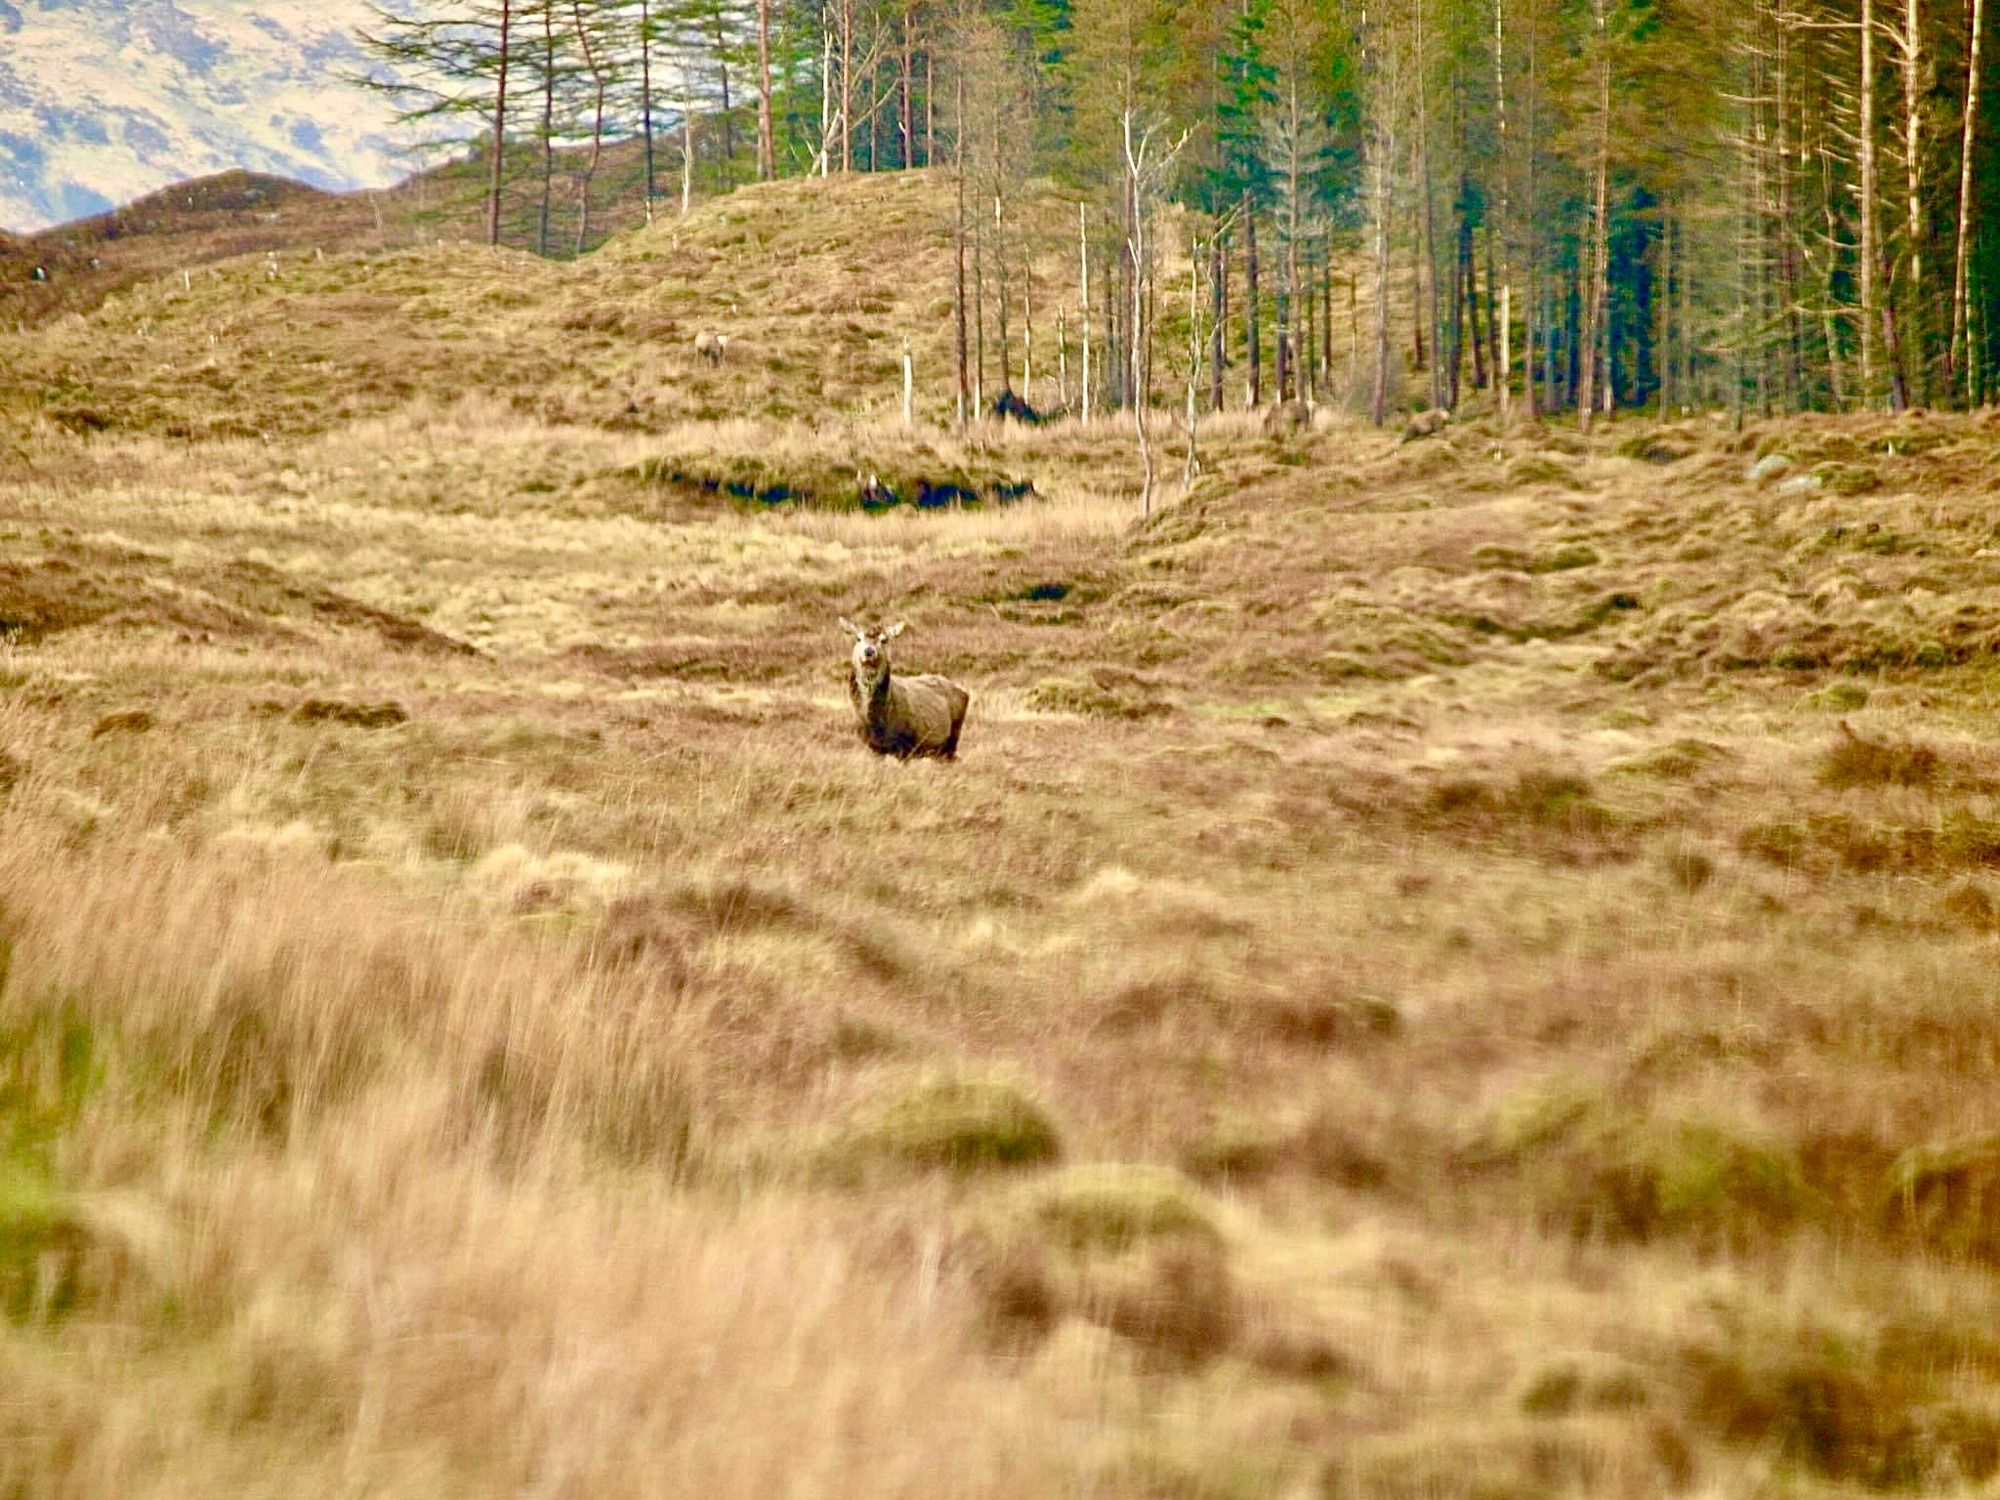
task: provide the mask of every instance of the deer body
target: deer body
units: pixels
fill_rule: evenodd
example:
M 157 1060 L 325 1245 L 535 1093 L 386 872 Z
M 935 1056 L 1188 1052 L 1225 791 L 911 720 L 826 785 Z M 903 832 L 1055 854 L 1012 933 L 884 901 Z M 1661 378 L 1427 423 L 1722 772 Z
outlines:
M 937 675 L 893 676 L 886 643 L 904 630 L 903 624 L 866 632 L 843 620 L 839 623 L 855 640 L 849 676 L 849 690 L 861 739 L 877 753 L 905 759 L 920 756 L 953 759 L 969 703 L 969 694 L 946 678 Z

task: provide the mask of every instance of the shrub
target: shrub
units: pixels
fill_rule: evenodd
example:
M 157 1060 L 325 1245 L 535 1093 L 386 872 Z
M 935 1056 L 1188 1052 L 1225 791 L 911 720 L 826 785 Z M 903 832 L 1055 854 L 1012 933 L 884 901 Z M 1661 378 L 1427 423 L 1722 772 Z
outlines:
M 1168 705 L 1133 688 L 1060 677 L 1042 679 L 1023 695 L 1024 705 L 1033 710 L 1108 718 L 1135 720 L 1153 717 L 1171 712 Z
M 79 1298 L 77 1263 L 88 1238 L 67 1197 L 40 1173 L 0 1158 L 0 1315 L 17 1322 L 59 1317 L 73 1310 Z
M 1944 1144 L 1913 1148 L 1893 1163 L 1884 1181 L 1882 1212 L 1887 1227 L 1936 1251 L 1987 1261 L 2000 1261 L 2000 1132 Z
M 1807 1325 L 1791 1329 L 1738 1328 L 1716 1341 L 1689 1345 L 1680 1356 L 1691 1379 L 1689 1413 L 1700 1426 L 1730 1441 L 1752 1444 L 1827 1478 L 1881 1489 L 1942 1486 L 1989 1478 L 2000 1466 L 2000 1421 L 1993 1413 L 1944 1399 L 1933 1389 L 1937 1367 L 1931 1358 L 1907 1363 L 1887 1356 L 1892 1352 L 1829 1328 Z
M 1058 1129 L 1048 1111 L 1016 1084 L 1002 1079 L 944 1078 L 923 1081 L 872 1108 L 855 1120 L 844 1138 L 848 1150 L 862 1155 L 960 1171 L 1035 1165 L 1057 1159 L 1062 1154 Z
M 1536 1088 L 1502 1106 L 1468 1155 L 1472 1162 L 1509 1171 L 1525 1193 L 1531 1211 L 1546 1224 L 1581 1238 L 1642 1241 L 1679 1236 L 1706 1245 L 1740 1247 L 1784 1229 L 1803 1216 L 1807 1190 L 1796 1162 L 1776 1146 L 1752 1140 L 1714 1122 L 1654 1114 L 1619 1105 L 1585 1084 Z
M 1682 738 L 1619 758 L 1605 767 L 1608 772 L 1668 780 L 1686 780 L 1713 766 L 1734 758 L 1729 750 L 1715 743 L 1695 738 Z
M 1199 1188 L 1171 1168 L 1141 1164 L 1106 1163 L 1074 1166 L 1035 1186 L 1027 1198 L 1026 1213 L 1038 1231 L 1071 1250 L 1123 1249 L 1141 1241 L 1158 1238 L 1188 1238 L 1211 1241 L 1220 1240 L 1212 1206 Z

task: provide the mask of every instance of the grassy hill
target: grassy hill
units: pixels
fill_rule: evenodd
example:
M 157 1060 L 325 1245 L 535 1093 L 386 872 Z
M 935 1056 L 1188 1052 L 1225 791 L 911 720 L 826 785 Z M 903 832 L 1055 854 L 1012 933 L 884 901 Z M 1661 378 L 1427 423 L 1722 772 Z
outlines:
M 274 253 L 281 258 L 484 240 L 487 233 L 486 182 L 476 161 L 461 157 L 424 170 L 387 189 L 330 192 L 284 177 L 237 169 L 178 183 L 111 210 L 28 234 L 0 234 L 0 328 L 30 328 L 70 313 L 90 313 L 115 292 L 161 277 L 175 277 L 238 256 Z M 558 256 L 576 253 L 579 233 L 586 251 L 645 220 L 643 153 L 637 141 L 607 144 L 592 182 L 588 224 L 580 221 L 579 202 L 587 150 L 563 149 L 553 156 L 548 250 Z M 539 162 L 513 163 L 503 203 L 503 241 L 511 245 L 533 245 L 541 238 Z M 723 173 L 727 164 L 717 163 L 704 176 Z
M 1241 416 L 1208 425 L 1206 477 L 1141 520 L 1131 435 L 1120 425 L 901 430 L 895 356 L 911 337 L 929 413 L 944 409 L 942 184 L 916 176 L 751 189 L 562 266 L 467 246 L 247 260 L 141 287 L 8 346 L 0 572 L 0 1493 L 1395 1496 L 1975 1493 L 2000 1470 L 1992 1060 L 2000 935 L 1998 431 L 1981 417 L 1611 425 L 1598 436 L 1473 420 L 1416 443 L 1337 423 L 1278 439 Z M 872 758 L 849 729 L 838 616 L 908 620 L 898 666 L 953 674 L 975 699 L 957 763 Z M 1033 487 L 1010 504 L 856 509 L 868 473 Z M 719 369 L 692 359 L 692 329 L 739 336 Z M 779 476 L 810 503 L 740 496 Z
M 73 427 L 112 427 L 184 437 L 308 432 L 419 400 L 442 404 L 475 393 L 554 420 L 647 429 L 687 417 L 858 415 L 899 402 L 901 341 L 916 347 L 927 413 L 949 401 L 948 184 L 922 174 L 882 175 L 748 187 L 679 218 L 629 232 L 586 259 L 565 263 L 453 241 L 393 249 L 332 249 L 305 241 L 146 282 L 113 295 L 86 317 L 38 327 L 6 351 L 10 400 Z M 697 361 L 692 339 L 705 326 L 730 333 L 733 348 L 719 369 Z

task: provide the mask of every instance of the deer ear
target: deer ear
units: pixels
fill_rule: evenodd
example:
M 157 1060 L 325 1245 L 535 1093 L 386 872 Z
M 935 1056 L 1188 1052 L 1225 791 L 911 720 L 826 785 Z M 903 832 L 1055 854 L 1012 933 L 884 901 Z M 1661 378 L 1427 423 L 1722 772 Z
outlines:
M 864 633 L 851 623 L 845 617 L 840 617 L 837 622 L 842 630 L 858 639 L 862 638 Z
M 885 640 L 893 639 L 901 635 L 906 629 L 906 622 L 899 621 L 881 632 L 881 638 Z

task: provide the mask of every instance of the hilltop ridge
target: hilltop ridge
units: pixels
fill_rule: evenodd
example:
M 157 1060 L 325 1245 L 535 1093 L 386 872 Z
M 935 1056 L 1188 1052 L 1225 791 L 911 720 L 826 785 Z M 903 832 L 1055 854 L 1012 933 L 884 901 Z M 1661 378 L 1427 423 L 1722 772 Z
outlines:
M 311 431 L 417 399 L 442 401 L 481 391 L 553 419 L 644 429 L 690 418 L 884 412 L 899 395 L 902 341 L 914 348 L 922 410 L 936 416 L 950 405 L 949 197 L 941 174 L 916 172 L 807 179 L 744 187 L 693 210 L 618 234 L 594 254 L 567 263 L 461 242 L 372 244 L 366 206 L 243 182 L 210 184 L 208 196 L 224 203 L 250 254 L 166 273 L 113 292 L 86 314 L 0 340 L 7 372 L 0 403 L 80 427 L 191 436 Z M 265 201 L 306 203 L 323 241 L 257 218 Z M 159 224 L 141 243 L 170 245 L 175 192 L 158 215 L 136 206 L 106 228 Z M 710 368 L 694 358 L 693 334 L 709 325 L 731 334 L 729 358 Z

